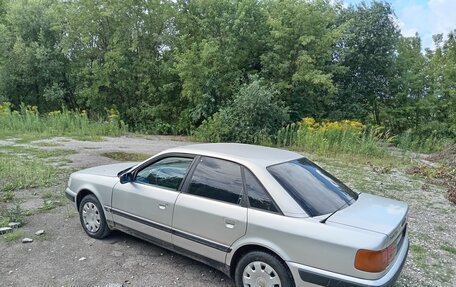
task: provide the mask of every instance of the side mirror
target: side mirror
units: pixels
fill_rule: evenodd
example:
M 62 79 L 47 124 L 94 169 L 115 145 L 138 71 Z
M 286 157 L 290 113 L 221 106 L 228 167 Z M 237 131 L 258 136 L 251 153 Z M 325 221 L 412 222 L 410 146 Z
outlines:
M 120 176 L 120 183 L 123 184 L 128 183 L 133 181 L 133 174 L 128 172 L 125 173 Z

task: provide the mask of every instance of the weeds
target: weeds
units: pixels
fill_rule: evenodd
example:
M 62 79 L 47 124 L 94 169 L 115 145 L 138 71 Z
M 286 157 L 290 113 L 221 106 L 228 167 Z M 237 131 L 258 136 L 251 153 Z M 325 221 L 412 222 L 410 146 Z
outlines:
M 5 241 L 10 242 L 15 241 L 23 237 L 24 233 L 22 230 L 17 229 L 3 235 L 2 236 L 2 237 Z
M 454 144 L 454 140 L 443 138 L 440 136 L 432 136 L 428 137 L 418 136 L 414 135 L 411 130 L 409 130 L 401 134 L 393 137 L 392 140 L 399 148 L 406 150 L 411 150 L 419 152 L 428 153 L 443 150 L 447 145 Z
M 423 269 L 427 267 L 426 256 L 427 258 L 427 252 L 425 248 L 419 245 L 413 244 L 411 244 L 410 247 L 410 252 L 414 260 L 415 264 L 419 267 Z
M 10 191 L 4 191 L 3 190 L 2 195 L 0 198 L 1 201 L 5 202 L 9 202 L 13 200 L 14 198 L 14 193 Z
M 0 146 L 0 192 L 3 192 L 2 197 L 5 201 L 5 195 L 7 196 L 6 200 L 14 194 L 10 193 L 4 193 L 18 189 L 35 187 L 48 186 L 56 182 L 58 179 L 57 175 L 61 173 L 61 169 L 57 169 L 57 167 L 50 163 L 42 160 L 48 158 L 56 158 L 76 153 L 72 150 L 44 150 L 39 148 L 35 148 L 20 146 Z
M 0 209 L 0 223 L 3 225 L 1 226 L 6 225 L 10 222 L 17 222 L 23 224 L 25 221 L 26 213 L 25 215 L 25 210 L 21 208 L 20 204 L 16 204 L 13 208 L 7 209 Z
M 61 149 L 57 149 L 49 150 L 38 148 L 28 147 L 19 145 L 16 145 L 12 146 L 4 146 L 0 147 L 0 152 L 5 152 L 14 153 L 17 155 L 24 155 L 31 156 L 37 158 L 44 158 L 59 157 L 69 155 L 76 153 L 77 152 L 73 150 Z
M 423 177 L 428 181 L 432 183 L 441 184 L 448 188 L 447 193 L 447 199 L 452 203 L 456 204 L 456 167 L 451 167 L 445 164 L 440 164 L 436 166 L 430 166 L 419 164 L 421 165 L 415 165 L 406 170 L 410 174 L 417 175 Z
M 56 168 L 49 164 L 43 163 L 43 161 L 35 158 L 30 158 L 26 156 L 18 156 L 17 154 L 0 152 L 0 191 L 10 191 L 23 188 L 46 186 L 56 181 L 56 175 L 57 171 Z
M 456 247 L 449 245 L 445 244 L 447 245 L 443 245 L 442 244 L 441 249 L 446 251 L 454 255 L 456 255 Z
M 85 111 L 77 112 L 64 109 L 60 111 L 54 111 L 47 114 L 40 114 L 36 106 L 29 106 L 21 105 L 19 111 L 12 111 L 10 103 L 5 103 L 0 106 L 0 137 L 14 137 L 20 134 L 26 134 L 28 140 L 52 137 L 53 136 L 67 136 L 79 139 L 96 139 L 102 136 L 118 136 L 127 132 L 127 126 L 119 119 L 117 111 L 112 109 L 108 110 L 107 120 L 103 120 L 94 121 L 89 119 Z
M 39 212 L 43 212 L 54 209 L 55 208 L 62 205 L 63 204 L 61 200 L 51 200 L 43 199 L 43 205 L 40 207 L 38 209 Z
M 317 122 L 312 118 L 304 118 L 299 122 L 291 124 L 279 130 L 275 138 L 275 142 L 278 146 L 291 147 L 322 155 L 329 155 L 339 153 L 344 153 L 358 155 L 365 155 L 379 157 L 383 157 L 388 155 L 387 149 L 380 144 L 378 138 L 383 130 L 380 129 L 368 128 L 359 122 L 346 120 L 340 121 L 331 121 Z

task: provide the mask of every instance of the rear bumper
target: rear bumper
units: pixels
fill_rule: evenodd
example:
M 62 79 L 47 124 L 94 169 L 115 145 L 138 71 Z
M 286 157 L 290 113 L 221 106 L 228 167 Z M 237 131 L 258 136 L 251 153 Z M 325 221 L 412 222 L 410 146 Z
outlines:
M 385 287 L 392 286 L 399 276 L 405 263 L 409 248 L 409 243 L 408 238 L 405 238 L 396 260 L 395 261 L 387 273 L 382 277 L 378 279 L 372 280 L 358 278 L 331 272 L 291 262 L 287 262 L 288 265 L 293 275 L 296 286 L 316 286 L 339 287 Z

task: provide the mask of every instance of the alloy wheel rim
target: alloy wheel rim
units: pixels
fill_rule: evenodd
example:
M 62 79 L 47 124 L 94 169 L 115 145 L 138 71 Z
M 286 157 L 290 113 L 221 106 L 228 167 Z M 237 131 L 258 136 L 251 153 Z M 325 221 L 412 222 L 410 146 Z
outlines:
M 99 230 L 101 221 L 100 213 L 97 207 L 94 203 L 90 202 L 88 202 L 84 204 L 83 209 L 82 216 L 85 228 L 90 232 L 93 233 L 97 232 Z
M 264 262 L 260 261 L 255 261 L 250 263 L 244 268 L 243 275 L 242 279 L 244 287 L 282 287 L 281 282 L 279 277 L 276 271 L 268 264 Z

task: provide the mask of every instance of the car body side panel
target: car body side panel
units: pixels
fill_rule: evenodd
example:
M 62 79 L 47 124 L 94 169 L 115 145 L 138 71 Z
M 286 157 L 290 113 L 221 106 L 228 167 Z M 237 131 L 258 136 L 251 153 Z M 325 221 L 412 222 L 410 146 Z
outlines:
M 111 206 L 112 187 L 119 181 L 117 177 L 95 175 L 83 173 L 73 173 L 71 183 L 68 188 L 76 193 L 76 199 L 80 199 L 80 192 L 84 190 L 90 191 L 92 193 L 96 196 L 102 206 Z M 105 211 L 106 220 L 112 220 L 111 215 Z
M 339 286 L 356 287 L 388 287 L 392 286 L 399 276 L 405 263 L 408 252 L 409 246 L 408 238 L 405 237 L 399 249 L 397 257 L 395 259 L 391 264 L 387 271 L 382 273 L 382 276 L 376 279 L 364 279 L 336 273 L 326 270 L 315 268 L 292 262 L 286 262 L 293 276 L 296 287 L 324 286 L 335 287 Z
M 199 254 L 203 254 L 210 259 L 225 263 L 226 252 L 230 252 L 229 248 L 236 240 L 245 235 L 247 220 L 247 208 L 236 205 L 188 194 L 181 193 L 176 201 L 173 219 L 173 226 L 175 234 L 173 234 L 173 244 L 178 247 L 186 249 Z
M 146 234 L 157 238 L 162 241 L 171 242 L 171 232 L 170 232 L 172 220 L 174 204 L 179 193 L 177 191 L 165 189 L 150 185 L 132 182 L 123 184 L 118 183 L 113 190 L 112 203 L 112 207 L 113 220 L 115 224 L 119 224 L 136 229 Z
M 272 213 L 254 209 L 248 209 L 248 225 L 246 235 L 232 245 L 233 252 L 245 245 L 258 245 L 266 247 L 277 254 L 285 261 L 298 262 L 305 265 L 326 270 L 331 270 L 346 275 L 368 279 L 376 279 L 383 274 L 362 272 L 354 268 L 354 257 L 358 249 L 362 248 L 366 249 L 377 250 L 382 246 L 386 236 L 382 234 L 343 226 L 323 224 L 317 220 L 304 218 L 292 218 Z M 227 254 L 226 264 L 230 266 L 233 253 Z

